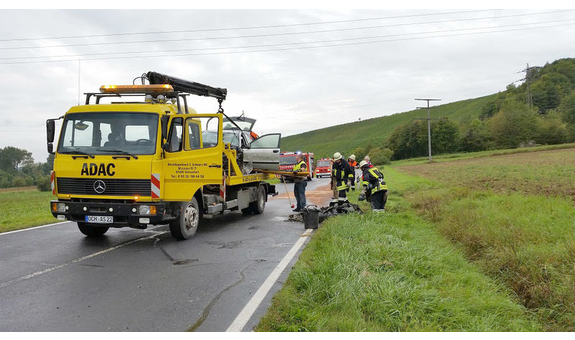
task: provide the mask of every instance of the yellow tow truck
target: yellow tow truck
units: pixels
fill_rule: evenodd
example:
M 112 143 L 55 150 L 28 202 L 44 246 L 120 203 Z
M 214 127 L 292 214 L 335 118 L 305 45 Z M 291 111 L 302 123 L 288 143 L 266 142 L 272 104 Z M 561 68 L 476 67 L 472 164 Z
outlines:
M 144 229 L 151 225 L 168 224 L 172 235 L 179 240 L 190 239 L 196 232 L 205 214 L 220 214 L 232 210 L 240 210 L 245 214 L 263 214 L 268 195 L 276 194 L 275 187 L 264 180 L 275 177 L 272 173 L 279 169 L 280 133 L 270 134 L 255 138 L 241 124 L 241 117 L 232 119 L 223 112 L 222 103 L 227 94 L 227 90 L 184 80 L 155 72 L 149 72 L 141 76 L 142 85 L 106 85 L 101 87 L 99 93 L 86 93 L 85 105 L 73 106 L 60 118 L 46 120 L 48 152 L 55 154 L 54 166 L 51 178 L 53 194 L 58 198 L 50 202 L 52 214 L 60 220 L 76 221 L 80 231 L 90 237 L 102 236 L 110 227 L 130 227 Z M 220 103 L 217 113 L 198 113 L 187 105 L 188 94 L 213 97 Z M 63 119 L 59 139 L 54 149 L 55 122 Z

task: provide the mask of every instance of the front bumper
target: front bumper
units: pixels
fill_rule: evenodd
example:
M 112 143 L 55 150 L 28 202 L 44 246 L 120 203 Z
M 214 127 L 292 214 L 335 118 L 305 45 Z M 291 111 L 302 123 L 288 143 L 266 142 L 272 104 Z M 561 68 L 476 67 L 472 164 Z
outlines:
M 102 226 L 107 226 L 120 227 L 127 226 L 139 228 L 144 228 L 149 224 L 157 224 L 171 220 L 166 214 L 166 203 L 153 203 L 147 202 L 129 203 L 107 202 L 80 202 L 60 200 L 52 200 L 50 204 L 52 215 L 57 218 L 78 222 L 86 222 L 86 216 L 113 216 L 113 223 L 107 224 L 102 224 Z M 156 206 L 156 214 L 152 215 L 139 215 L 139 207 L 142 205 Z M 56 211 L 52 210 L 53 203 L 62 203 L 66 206 L 65 211 Z

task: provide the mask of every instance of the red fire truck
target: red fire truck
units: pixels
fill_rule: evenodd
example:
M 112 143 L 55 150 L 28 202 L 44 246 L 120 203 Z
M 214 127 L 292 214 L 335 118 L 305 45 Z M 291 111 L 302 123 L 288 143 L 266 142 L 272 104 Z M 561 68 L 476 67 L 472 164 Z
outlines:
M 281 152 L 280 155 L 280 160 L 279 171 L 292 171 L 296 163 L 296 156 L 297 152 Z M 314 153 L 301 153 L 308 168 L 311 176 L 306 177 L 310 182 L 315 175 L 314 166 Z M 293 179 L 289 177 L 285 177 L 289 182 Z
M 324 177 L 331 177 L 332 160 L 328 158 L 323 158 L 317 161 L 317 165 L 315 170 L 315 174 L 317 178 Z M 280 165 L 281 163 L 281 157 L 280 159 Z

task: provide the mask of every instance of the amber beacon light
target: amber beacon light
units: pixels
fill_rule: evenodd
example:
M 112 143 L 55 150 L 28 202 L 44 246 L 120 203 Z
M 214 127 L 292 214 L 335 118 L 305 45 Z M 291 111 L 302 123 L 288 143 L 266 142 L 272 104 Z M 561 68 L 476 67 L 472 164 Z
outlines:
M 158 84 L 154 85 L 103 85 L 99 88 L 101 93 L 163 93 L 174 92 L 172 85 L 166 84 Z

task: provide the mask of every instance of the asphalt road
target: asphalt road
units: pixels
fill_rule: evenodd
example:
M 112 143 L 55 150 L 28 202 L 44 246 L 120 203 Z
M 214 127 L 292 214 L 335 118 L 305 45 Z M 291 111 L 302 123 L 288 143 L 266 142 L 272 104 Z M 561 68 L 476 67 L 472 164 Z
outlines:
M 147 230 L 112 229 L 101 239 L 89 239 L 81 234 L 74 223 L 68 222 L 46 227 L 14 233 L 0 234 L 0 331 L 225 331 L 274 269 L 305 231 L 302 223 L 288 222 L 287 218 L 291 211 L 288 200 L 280 196 L 269 200 L 263 215 L 244 216 L 237 212 L 206 219 L 194 237 L 186 241 L 177 241 L 171 237 L 167 226 L 153 227 Z M 251 331 L 271 304 L 271 297 L 280 289 L 297 255 L 274 285 L 243 330 Z M 308 184 L 307 191 L 328 184 L 328 179 L 314 180 Z M 286 191 L 281 183 L 277 188 L 280 193 Z M 293 194 L 293 184 L 288 184 L 289 191 Z

